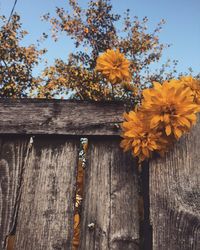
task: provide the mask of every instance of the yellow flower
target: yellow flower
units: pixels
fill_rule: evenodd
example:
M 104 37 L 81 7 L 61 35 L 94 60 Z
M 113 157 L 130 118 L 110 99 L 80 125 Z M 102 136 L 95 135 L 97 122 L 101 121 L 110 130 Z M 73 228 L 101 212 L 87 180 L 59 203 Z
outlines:
M 193 93 L 190 88 L 186 87 L 182 84 L 180 84 L 178 80 L 174 80 L 167 82 L 167 81 L 162 84 L 154 82 L 154 88 L 144 90 L 143 95 L 144 99 L 142 103 L 141 111 L 148 116 L 150 120 L 150 129 L 164 129 L 167 136 L 172 135 L 177 139 L 185 132 L 187 132 L 196 121 L 196 114 L 199 110 L 199 106 L 193 102 Z
M 185 76 L 180 78 L 180 82 L 185 85 L 185 86 L 190 88 L 193 94 L 194 100 L 197 104 L 200 104 L 200 80 L 196 79 L 191 76 Z
M 102 74 L 113 84 L 118 83 L 125 81 L 130 82 L 131 77 L 130 76 L 130 72 L 129 68 L 130 64 L 128 60 L 125 58 L 124 54 L 120 53 L 119 49 L 116 50 L 116 51 L 108 49 L 107 51 L 98 57 L 97 61 L 96 70 L 103 73 Z
M 124 138 L 121 142 L 120 146 L 126 151 L 131 149 L 132 153 L 135 157 L 138 157 L 140 162 L 152 156 L 152 152 L 155 151 L 162 153 L 166 150 L 167 141 L 163 138 L 162 137 L 162 133 L 155 130 L 150 129 L 148 121 L 145 117 L 141 112 L 136 112 L 132 111 L 127 114 L 124 114 L 125 122 L 123 122 L 122 127 L 123 132 L 122 137 Z

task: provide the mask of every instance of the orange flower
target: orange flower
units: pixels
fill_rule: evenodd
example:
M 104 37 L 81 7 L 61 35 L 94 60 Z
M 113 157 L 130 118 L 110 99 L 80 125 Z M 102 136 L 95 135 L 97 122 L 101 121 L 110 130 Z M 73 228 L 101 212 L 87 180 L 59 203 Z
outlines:
M 148 120 L 145 117 L 141 112 L 137 112 L 131 111 L 130 113 L 126 114 L 124 114 L 125 122 L 123 122 L 122 127 L 123 132 L 122 137 L 124 138 L 121 143 L 120 146 L 126 151 L 131 149 L 132 150 L 132 154 L 136 157 L 138 157 L 140 162 L 152 156 L 153 151 L 158 151 L 156 152 L 163 153 L 166 149 L 167 141 L 163 138 L 162 137 L 162 133 L 155 130 L 150 129 Z
M 191 90 L 193 94 L 194 100 L 197 104 L 200 104 L 200 80 L 196 79 L 191 76 L 185 76 L 180 78 L 180 82 L 186 86 L 184 87 L 189 87 Z
M 150 121 L 150 129 L 164 129 L 167 136 L 172 135 L 177 139 L 185 132 L 187 132 L 196 121 L 196 114 L 199 110 L 199 106 L 193 102 L 194 98 L 193 93 L 190 88 L 186 87 L 178 81 L 174 80 L 167 82 L 167 81 L 162 84 L 154 82 L 154 88 L 144 90 L 143 95 L 144 99 L 142 103 L 142 111 L 145 115 L 149 117 Z
M 130 82 L 131 77 L 130 76 L 130 72 L 129 68 L 130 64 L 128 60 L 126 59 L 122 53 L 120 53 L 119 49 L 115 51 L 113 50 L 108 49 L 107 51 L 98 57 L 97 61 L 96 70 L 103 73 L 102 74 L 112 83 L 115 84 L 124 81 Z

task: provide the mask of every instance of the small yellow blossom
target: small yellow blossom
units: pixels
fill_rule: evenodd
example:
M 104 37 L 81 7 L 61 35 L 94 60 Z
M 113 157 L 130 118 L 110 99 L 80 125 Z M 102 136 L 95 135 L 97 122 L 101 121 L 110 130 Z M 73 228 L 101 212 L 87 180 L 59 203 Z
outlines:
M 124 81 L 130 82 L 131 77 L 130 76 L 130 69 L 129 71 L 130 62 L 125 58 L 124 54 L 120 53 L 119 49 L 116 50 L 116 51 L 109 49 L 107 51 L 98 57 L 97 61 L 96 70 L 103 73 L 102 74 L 112 83 L 115 84 Z

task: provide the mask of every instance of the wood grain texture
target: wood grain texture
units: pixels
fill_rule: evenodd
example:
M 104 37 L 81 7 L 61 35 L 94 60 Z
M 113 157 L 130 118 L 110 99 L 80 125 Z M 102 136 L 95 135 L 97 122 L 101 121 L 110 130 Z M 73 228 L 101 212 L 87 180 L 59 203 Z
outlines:
M 28 138 L 23 138 L 19 139 L 18 137 L 10 138 L 12 137 L 6 137 L 1 136 L 0 139 L 0 249 L 2 250 L 6 249 L 7 241 L 7 236 L 15 230 L 16 221 L 17 217 L 18 205 L 17 201 L 19 196 L 19 189 L 22 171 L 24 162 L 24 158 L 26 153 L 27 145 Z
M 108 139 L 96 140 L 94 139 L 89 141 L 88 164 L 85 171 L 85 189 L 83 201 L 82 216 L 81 237 L 80 250 L 87 250 L 139 250 L 139 229 L 138 206 L 138 191 L 135 162 L 129 154 L 124 154 L 119 147 L 119 139 L 108 140 Z
M 59 138 L 50 136 L 52 137 L 35 137 L 30 152 L 27 156 L 22 185 L 22 192 L 16 235 L 15 250 L 42 250 L 46 249 L 51 250 L 58 250 L 71 249 L 71 244 L 73 233 L 73 220 L 74 206 L 76 175 L 78 159 L 78 151 L 79 141 L 66 139 L 65 137 Z
M 200 250 L 200 142 L 199 138 L 200 132 L 200 121 L 189 134 L 183 137 L 170 151 L 163 159 L 159 158 L 150 162 L 150 213 L 153 230 L 153 250 Z
M 123 103 L 111 102 L 107 102 L 103 103 L 95 102 L 78 101 L 56 100 L 28 99 L 0 99 L 0 112 L 1 116 L 0 125 L 0 134 L 52 134 L 75 135 L 80 135 L 84 136 L 93 135 L 119 135 L 120 132 L 116 124 L 119 124 L 123 119 L 122 115 L 124 111 Z

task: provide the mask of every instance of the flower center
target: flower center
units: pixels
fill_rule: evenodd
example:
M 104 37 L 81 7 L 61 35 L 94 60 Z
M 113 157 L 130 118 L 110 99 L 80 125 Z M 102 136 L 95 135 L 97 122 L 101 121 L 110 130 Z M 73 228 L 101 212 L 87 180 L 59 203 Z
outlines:
M 161 114 L 164 116 L 166 114 L 171 115 L 175 115 L 176 114 L 176 110 L 174 106 L 175 105 L 170 105 L 172 106 L 167 106 L 162 108 Z
M 113 65 L 113 68 L 116 69 L 120 68 L 122 65 L 122 61 L 120 60 L 116 60 Z

